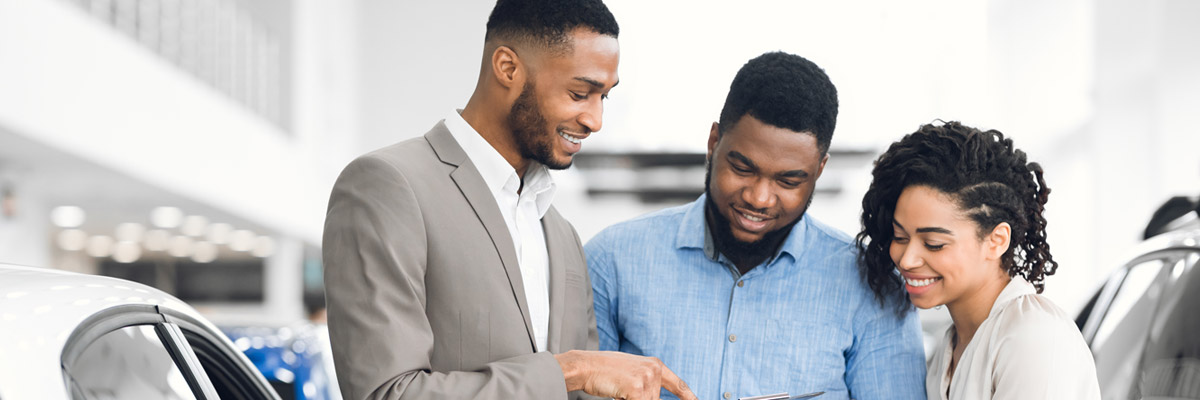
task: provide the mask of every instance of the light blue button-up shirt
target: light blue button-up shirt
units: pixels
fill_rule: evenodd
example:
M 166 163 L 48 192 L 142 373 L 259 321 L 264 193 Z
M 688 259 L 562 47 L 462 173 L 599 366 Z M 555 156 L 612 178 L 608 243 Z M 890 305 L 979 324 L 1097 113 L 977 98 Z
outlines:
M 693 203 L 652 213 L 605 229 L 586 245 L 601 349 L 658 357 L 684 380 L 700 399 L 721 400 L 785 392 L 795 395 L 825 391 L 818 399 L 925 399 L 925 363 L 919 320 L 914 311 L 898 319 L 890 306 L 882 308 L 858 273 L 855 247 L 850 236 L 805 215 L 786 238 L 778 253 L 742 277 L 731 262 L 714 250 L 705 221 L 705 196 Z M 663 398 L 676 398 L 663 390 Z

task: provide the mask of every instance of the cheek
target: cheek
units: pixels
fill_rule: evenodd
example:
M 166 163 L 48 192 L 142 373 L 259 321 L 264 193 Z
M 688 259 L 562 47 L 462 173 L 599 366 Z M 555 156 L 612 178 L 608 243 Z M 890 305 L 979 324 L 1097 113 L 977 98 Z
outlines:
M 890 257 L 894 264 L 893 267 L 898 266 L 902 257 L 904 253 L 904 246 L 897 243 L 893 241 L 889 243 L 889 247 L 888 248 Z
M 730 172 L 727 168 L 723 168 L 719 166 L 714 166 L 711 179 L 711 186 L 714 197 L 718 200 L 725 200 L 731 198 L 737 191 L 738 183 L 738 179 L 737 175 Z

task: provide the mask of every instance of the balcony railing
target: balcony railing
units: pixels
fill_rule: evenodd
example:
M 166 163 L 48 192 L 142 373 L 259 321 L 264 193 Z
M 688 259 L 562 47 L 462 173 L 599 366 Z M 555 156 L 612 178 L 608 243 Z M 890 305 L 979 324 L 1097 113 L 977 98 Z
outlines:
M 275 32 L 240 4 L 232 0 L 65 0 L 80 7 L 91 16 L 102 21 L 159 56 L 285 131 L 289 130 L 287 99 L 289 90 L 285 43 L 280 32 Z

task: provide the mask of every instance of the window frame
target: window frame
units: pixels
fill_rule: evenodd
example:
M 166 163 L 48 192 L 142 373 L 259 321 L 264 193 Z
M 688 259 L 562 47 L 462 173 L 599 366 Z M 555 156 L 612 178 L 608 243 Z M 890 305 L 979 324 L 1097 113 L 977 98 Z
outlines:
M 214 332 L 198 320 L 186 314 L 167 308 L 146 304 L 127 304 L 112 307 L 94 314 L 83 321 L 72 332 L 63 347 L 60 358 L 63 380 L 70 398 L 75 398 L 78 394 L 70 368 L 90 345 L 106 334 L 127 327 L 148 325 L 152 326 L 173 361 L 177 365 L 197 400 L 213 400 L 220 399 L 218 392 L 204 366 L 203 357 L 221 370 L 212 372 L 222 374 L 238 393 L 240 398 L 267 399 L 279 399 L 278 395 L 269 387 L 258 371 L 230 346 L 223 346 L 220 332 Z M 195 348 L 203 349 L 202 354 L 197 354 Z M 200 339 L 195 344 L 190 338 Z

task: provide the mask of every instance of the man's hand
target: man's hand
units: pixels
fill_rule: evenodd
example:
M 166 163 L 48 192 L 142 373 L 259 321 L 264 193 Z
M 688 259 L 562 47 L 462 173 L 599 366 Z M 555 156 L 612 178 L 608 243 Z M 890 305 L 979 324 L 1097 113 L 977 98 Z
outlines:
M 593 396 L 609 397 L 628 400 L 658 400 L 662 389 L 666 389 L 683 400 L 698 400 L 683 381 L 657 358 L 639 356 L 618 352 L 573 350 L 566 353 L 555 355 L 564 372 L 567 390 L 572 391 L 581 390 Z

